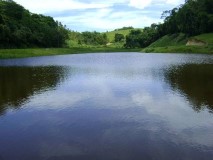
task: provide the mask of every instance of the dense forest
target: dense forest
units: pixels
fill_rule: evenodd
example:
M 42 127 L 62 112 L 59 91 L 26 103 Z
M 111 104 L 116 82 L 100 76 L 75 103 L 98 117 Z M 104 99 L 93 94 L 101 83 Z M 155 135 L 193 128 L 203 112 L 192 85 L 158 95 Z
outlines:
M 180 33 L 184 33 L 187 36 L 191 36 L 198 35 L 204 33 L 208 33 L 213 32 L 213 1 L 211 0 L 186 0 L 184 4 L 177 7 L 171 10 L 165 11 L 163 13 L 161 17 L 162 18 L 164 18 L 164 23 L 160 24 L 153 24 L 149 27 L 145 27 L 143 31 L 139 30 L 132 30 L 128 36 L 126 38 L 126 42 L 125 47 L 130 48 L 140 47 L 143 48 L 148 46 L 155 41 L 165 35 L 172 34 Z
M 65 43 L 65 41 L 68 37 L 68 30 L 61 23 L 56 21 L 51 17 L 38 14 L 31 13 L 23 7 L 15 2 L 11 0 L 0 0 L 0 48 L 16 48 L 39 47 L 62 47 Z

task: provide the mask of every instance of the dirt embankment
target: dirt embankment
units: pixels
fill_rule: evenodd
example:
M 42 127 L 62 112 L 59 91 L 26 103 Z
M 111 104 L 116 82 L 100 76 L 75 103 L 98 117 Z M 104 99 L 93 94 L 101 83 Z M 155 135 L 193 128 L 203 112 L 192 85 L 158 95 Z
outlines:
M 197 39 L 192 39 L 188 40 L 188 41 L 186 45 L 187 46 L 205 46 L 209 44 L 205 42 Z

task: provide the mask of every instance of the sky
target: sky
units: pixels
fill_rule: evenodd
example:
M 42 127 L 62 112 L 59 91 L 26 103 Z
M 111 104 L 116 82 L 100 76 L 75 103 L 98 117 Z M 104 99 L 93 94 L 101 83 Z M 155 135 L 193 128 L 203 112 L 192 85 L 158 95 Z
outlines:
M 59 21 L 68 28 L 75 31 L 98 31 L 100 32 L 105 31 L 109 31 L 126 26 L 132 26 L 135 28 L 141 28 L 149 26 L 153 23 L 163 22 L 164 21 L 160 18 L 163 11 L 172 9 L 184 3 L 185 0 L 13 0 L 23 6 L 31 12 L 33 13 L 42 14 L 53 17 L 54 19 Z

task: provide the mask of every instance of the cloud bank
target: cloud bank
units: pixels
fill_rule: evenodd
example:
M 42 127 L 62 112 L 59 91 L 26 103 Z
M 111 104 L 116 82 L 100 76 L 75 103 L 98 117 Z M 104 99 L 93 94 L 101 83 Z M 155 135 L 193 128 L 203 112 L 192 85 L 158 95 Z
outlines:
M 185 2 L 182 0 L 115 0 L 117 1 L 111 0 L 104 1 L 96 0 L 44 0 L 14 0 L 19 4 L 20 4 L 33 13 L 36 13 L 48 15 L 54 17 L 55 20 L 59 20 L 69 28 L 73 30 L 81 31 L 90 30 L 104 31 L 122 27 L 124 26 L 142 27 L 148 26 L 153 23 L 158 23 L 163 21 L 160 18 L 161 13 L 165 10 L 171 9 Z

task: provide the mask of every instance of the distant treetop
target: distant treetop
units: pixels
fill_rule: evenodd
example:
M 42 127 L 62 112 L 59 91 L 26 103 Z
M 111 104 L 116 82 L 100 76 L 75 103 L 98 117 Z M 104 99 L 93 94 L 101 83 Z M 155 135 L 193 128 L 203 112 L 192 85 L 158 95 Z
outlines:
M 123 30 L 134 29 L 134 27 L 130 26 L 128 27 L 124 27 L 117 29 L 113 30 L 116 31 Z

